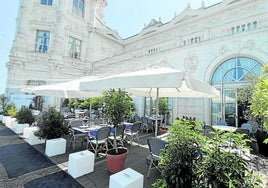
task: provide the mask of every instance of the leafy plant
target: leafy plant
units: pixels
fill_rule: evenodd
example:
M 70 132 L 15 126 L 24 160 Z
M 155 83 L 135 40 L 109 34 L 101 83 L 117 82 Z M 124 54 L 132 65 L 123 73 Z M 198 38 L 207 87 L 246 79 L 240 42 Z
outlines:
M 32 125 L 32 124 L 35 120 L 35 118 L 32 113 L 32 112 L 29 108 L 25 107 L 22 107 L 18 112 L 16 115 L 17 120 L 19 124 L 29 123 L 27 124 L 31 125 Z
M 264 127 L 268 130 L 268 67 L 267 65 L 263 67 L 263 75 L 261 75 L 259 80 L 257 83 L 252 97 L 251 104 L 250 108 L 251 108 L 253 115 L 262 119 Z M 268 142 L 268 139 L 265 139 L 266 143 Z
M 246 152 L 249 148 L 246 144 L 251 140 L 245 139 L 244 134 L 234 134 L 230 132 L 224 134 L 222 131 L 215 131 L 212 138 L 208 139 L 202 150 L 205 156 L 203 160 L 195 165 L 196 178 L 194 182 L 195 187 L 204 188 L 210 187 L 233 188 L 240 187 L 255 188 L 260 187 L 261 182 L 259 178 L 254 176 L 252 171 L 248 170 L 248 162 L 246 157 L 248 157 Z
M 126 119 L 128 119 L 133 113 L 134 109 L 134 105 L 133 100 L 128 92 L 125 91 L 120 89 L 116 91 L 115 89 L 110 89 L 112 90 L 104 91 L 103 100 L 104 101 L 103 110 L 106 116 L 106 120 L 112 124 L 115 128 L 115 134 L 114 143 L 117 154 L 118 150 L 116 140 L 116 127 L 122 122 Z
M 15 117 L 17 112 L 18 112 L 15 104 L 13 102 L 8 104 L 7 104 L 4 109 L 4 115 L 11 116 L 11 117 Z
M 161 152 L 159 165 L 162 170 L 162 178 L 157 180 L 153 185 L 153 187 L 171 188 L 175 187 L 200 188 L 216 187 L 227 188 L 243 187 L 252 188 L 261 188 L 261 183 L 259 177 L 255 176 L 252 171 L 248 170 L 248 160 L 242 156 L 245 156 L 245 149 L 248 149 L 247 143 L 249 140 L 245 138 L 243 134 L 224 133 L 221 131 L 215 131 L 213 138 L 205 137 L 202 132 L 201 122 L 192 120 L 180 119 L 175 121 L 174 121 L 169 131 L 169 136 L 167 140 L 167 148 Z
M 203 143 L 204 136 L 197 131 L 201 129 L 201 124 L 198 122 L 193 123 L 184 119 L 180 119 L 182 120 L 177 120 L 173 122 L 171 127 L 169 130 L 169 135 L 167 142 L 168 143 L 166 148 L 161 154 L 159 165 L 162 170 L 162 179 L 157 181 L 154 185 L 156 188 L 160 185 L 164 187 L 167 185 L 167 187 L 183 187 L 187 187 L 191 188 L 195 177 L 194 164 L 200 161 L 201 155 L 199 148 L 199 144 Z
M 64 135 L 68 134 L 69 130 L 68 127 L 63 124 L 63 118 L 60 113 L 60 112 L 57 111 L 55 107 L 49 106 L 47 111 L 44 111 L 41 118 L 40 119 L 37 124 L 37 125 L 39 128 L 39 130 L 34 134 L 37 136 L 42 139 L 51 139 L 58 138 Z

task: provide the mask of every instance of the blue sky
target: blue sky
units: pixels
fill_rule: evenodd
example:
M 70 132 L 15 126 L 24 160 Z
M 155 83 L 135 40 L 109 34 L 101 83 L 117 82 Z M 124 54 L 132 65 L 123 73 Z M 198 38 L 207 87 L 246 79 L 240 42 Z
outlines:
M 143 29 L 144 25 L 149 23 L 153 18 L 157 20 L 161 17 L 161 21 L 165 23 L 169 21 L 174 17 L 175 13 L 180 14 L 186 7 L 189 2 L 192 8 L 200 8 L 202 0 L 105 0 L 109 3 L 105 11 L 105 18 L 106 25 L 113 29 L 117 31 L 121 37 L 125 38 L 133 35 L 139 33 Z M 4 93 L 5 89 L 6 77 L 7 74 L 6 69 L 6 62 L 8 62 L 8 58 L 9 52 L 11 48 L 15 33 L 15 29 L 19 0 L 9 0 L 0 6 L 0 73 L 1 77 L 0 82 L 0 94 Z M 204 0 L 205 6 L 210 6 L 217 3 L 223 0 Z

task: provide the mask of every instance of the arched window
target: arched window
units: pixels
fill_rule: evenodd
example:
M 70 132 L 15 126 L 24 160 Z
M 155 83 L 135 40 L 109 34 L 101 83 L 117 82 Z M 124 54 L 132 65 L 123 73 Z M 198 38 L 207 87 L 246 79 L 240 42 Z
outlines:
M 84 9 L 85 5 L 84 0 L 73 0 L 73 3 L 72 12 L 80 16 L 81 17 L 85 16 L 84 15 Z
M 261 73 L 262 65 L 257 61 L 253 59 L 246 57 L 237 57 L 228 60 L 221 64 L 215 71 L 212 77 L 212 84 L 222 83 L 239 82 L 244 82 L 245 80 L 245 75 L 248 74 L 255 74 L 260 75 Z

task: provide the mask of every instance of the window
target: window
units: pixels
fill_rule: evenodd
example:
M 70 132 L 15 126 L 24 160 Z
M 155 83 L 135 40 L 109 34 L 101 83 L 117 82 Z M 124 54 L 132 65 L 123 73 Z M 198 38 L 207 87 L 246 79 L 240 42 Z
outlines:
M 72 37 L 69 37 L 69 56 L 72 58 L 79 59 L 81 54 L 81 41 Z
M 49 48 L 49 46 L 50 32 L 48 31 L 43 31 L 39 30 L 37 31 L 36 46 L 36 52 L 47 52 Z
M 73 0 L 73 3 L 72 12 L 75 13 L 75 14 L 80 16 L 81 17 L 85 16 L 84 15 L 84 0 Z
M 212 78 L 212 83 L 214 84 L 223 82 L 224 83 L 239 82 L 243 82 L 245 81 L 245 77 L 243 77 L 247 74 L 255 74 L 260 75 L 262 72 L 262 65 L 257 61 L 253 59 L 246 57 L 235 57 L 237 58 L 233 58 L 226 61 L 220 65 L 218 67 L 215 71 Z
M 257 21 L 254 21 L 253 24 L 253 28 L 256 29 L 257 27 Z
M 52 6 L 53 0 L 41 0 L 41 4 L 46 5 Z

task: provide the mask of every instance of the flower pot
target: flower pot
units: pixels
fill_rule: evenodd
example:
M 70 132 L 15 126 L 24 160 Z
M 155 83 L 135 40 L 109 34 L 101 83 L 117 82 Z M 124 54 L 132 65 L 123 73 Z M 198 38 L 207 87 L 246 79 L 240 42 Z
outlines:
M 164 127 L 160 128 L 160 135 L 167 133 L 168 129 L 169 128 L 162 128 Z
M 123 170 L 125 162 L 128 152 L 129 151 L 125 148 L 118 148 L 118 153 L 116 153 L 115 149 L 108 150 L 106 153 L 106 157 L 108 165 L 108 168 L 109 172 L 115 173 L 120 171 Z

